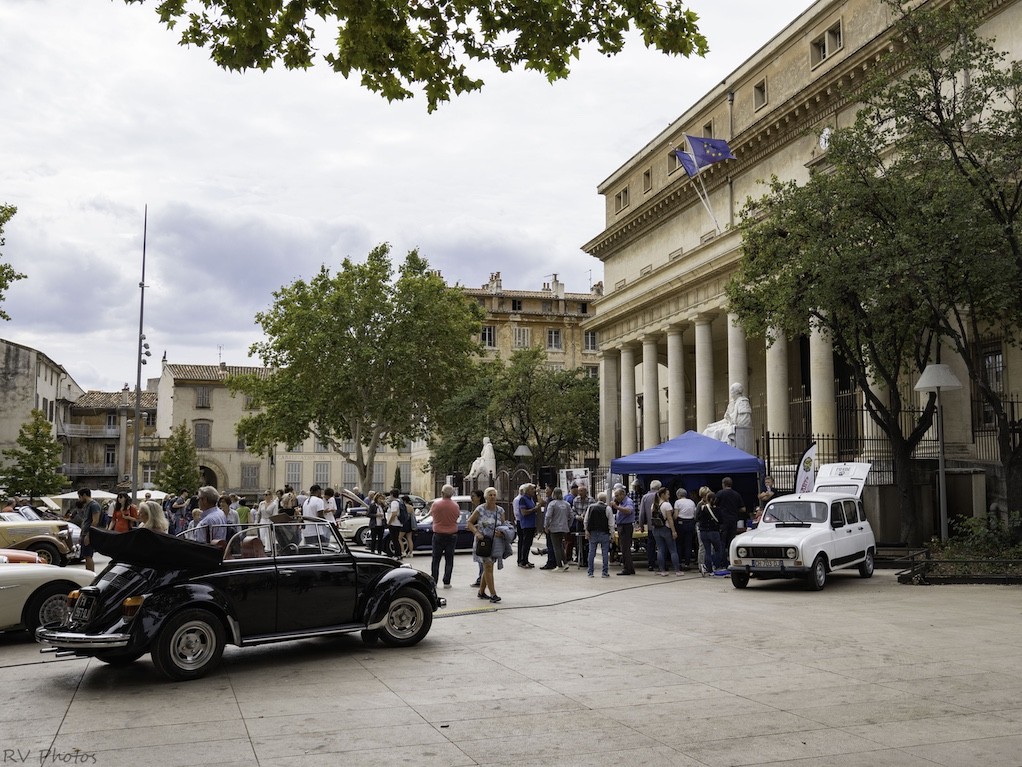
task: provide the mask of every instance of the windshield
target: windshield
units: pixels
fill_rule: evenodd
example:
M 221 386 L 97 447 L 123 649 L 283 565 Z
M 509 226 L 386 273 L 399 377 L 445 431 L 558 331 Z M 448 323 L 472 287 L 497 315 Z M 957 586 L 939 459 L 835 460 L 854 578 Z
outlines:
M 805 523 L 825 522 L 827 518 L 827 507 L 825 503 L 806 501 L 789 501 L 779 500 L 768 503 L 761 521 L 771 523 L 784 522 Z

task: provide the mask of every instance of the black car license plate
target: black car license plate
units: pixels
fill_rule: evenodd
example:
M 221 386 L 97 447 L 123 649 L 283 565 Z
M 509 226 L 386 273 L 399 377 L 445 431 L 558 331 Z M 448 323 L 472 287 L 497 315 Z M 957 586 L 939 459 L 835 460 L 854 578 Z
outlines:
M 92 595 L 82 595 L 77 601 L 72 612 L 72 620 L 76 622 L 83 622 L 88 621 L 95 599 Z

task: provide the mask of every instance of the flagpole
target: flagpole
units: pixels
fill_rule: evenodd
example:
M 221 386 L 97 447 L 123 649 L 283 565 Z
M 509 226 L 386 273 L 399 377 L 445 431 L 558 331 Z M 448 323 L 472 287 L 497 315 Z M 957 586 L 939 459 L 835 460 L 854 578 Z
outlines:
M 704 204 L 714 224 L 718 236 L 722 233 L 721 228 L 709 202 L 708 194 L 702 181 L 701 174 L 701 167 L 699 172 L 697 174 L 697 181 L 702 190 L 703 196 Z

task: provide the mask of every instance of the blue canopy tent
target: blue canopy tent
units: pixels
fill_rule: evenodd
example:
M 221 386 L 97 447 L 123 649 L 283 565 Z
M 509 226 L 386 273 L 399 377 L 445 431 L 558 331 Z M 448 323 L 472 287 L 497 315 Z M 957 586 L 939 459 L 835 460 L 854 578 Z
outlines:
M 706 485 L 718 491 L 722 477 L 729 476 L 733 479 L 734 487 L 746 501 L 746 508 L 751 512 L 755 506 L 759 487 L 757 475 L 764 470 L 762 460 L 741 450 L 694 431 L 688 431 L 680 436 L 640 452 L 612 460 L 611 473 L 637 476 L 645 489 L 654 478 L 671 488 L 673 493 L 678 487 L 684 487 L 695 501 L 699 487 Z

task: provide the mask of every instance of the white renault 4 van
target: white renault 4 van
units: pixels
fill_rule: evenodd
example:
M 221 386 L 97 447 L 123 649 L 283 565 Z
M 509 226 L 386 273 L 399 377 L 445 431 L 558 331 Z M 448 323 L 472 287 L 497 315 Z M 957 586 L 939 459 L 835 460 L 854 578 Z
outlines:
M 751 578 L 805 578 L 810 589 L 819 590 L 825 586 L 829 574 L 836 570 L 857 567 L 860 577 L 869 578 L 873 574 L 876 545 L 874 534 L 862 508 L 861 495 L 871 463 L 839 463 L 819 466 L 813 492 L 774 497 L 765 507 L 758 528 L 734 537 L 730 547 L 731 577 L 735 588 L 745 588 Z

